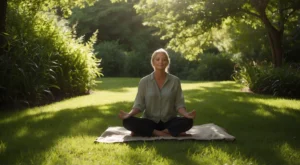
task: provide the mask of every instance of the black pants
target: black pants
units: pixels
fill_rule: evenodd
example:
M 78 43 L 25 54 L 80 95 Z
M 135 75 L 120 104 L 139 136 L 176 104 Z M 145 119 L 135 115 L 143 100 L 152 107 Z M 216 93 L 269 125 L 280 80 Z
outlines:
M 182 117 L 176 117 L 166 122 L 159 121 L 161 122 L 157 123 L 149 119 L 133 117 L 129 117 L 129 118 L 123 120 L 123 126 L 127 129 L 141 136 L 152 136 L 153 131 L 154 129 L 158 130 L 162 130 L 167 129 L 172 136 L 178 136 L 180 133 L 188 131 L 193 125 L 193 119 L 190 119 Z

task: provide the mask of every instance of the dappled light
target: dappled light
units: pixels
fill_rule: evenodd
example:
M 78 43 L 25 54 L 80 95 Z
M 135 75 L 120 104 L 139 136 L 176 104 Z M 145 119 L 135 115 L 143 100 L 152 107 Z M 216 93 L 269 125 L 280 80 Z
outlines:
M 294 164 L 299 164 L 300 162 L 299 157 L 300 159 L 300 151 L 296 148 L 287 143 L 281 143 L 283 144 L 278 144 L 275 148 L 274 146 L 274 150 L 278 151 L 279 149 L 279 153 L 278 155 L 283 158 L 281 159 L 287 160 L 285 161 L 289 164 L 293 164 L 295 163 L 290 160 L 296 160 L 296 163 Z M 290 137 L 293 138 L 298 138 L 296 137 Z
M 61 139 L 48 151 L 47 151 L 41 155 L 49 158 L 42 162 L 45 164 L 50 163 L 63 163 L 62 159 L 68 160 L 69 158 L 63 156 L 67 153 L 73 153 L 81 158 L 79 159 L 75 159 L 69 163 L 76 164 L 83 164 L 87 161 L 93 164 L 106 164 L 110 164 L 114 161 L 114 164 L 157 164 L 157 165 L 162 164 L 172 164 L 176 162 L 165 158 L 157 152 L 155 147 L 141 145 L 133 150 L 129 145 L 122 144 L 124 145 L 118 144 L 94 144 L 86 146 L 86 140 L 93 140 L 93 137 L 83 136 L 76 136 L 71 138 L 69 137 Z M 63 155 L 60 159 L 56 160 L 56 156 Z M 105 152 L 105 156 L 100 154 L 104 154 Z M 51 156 L 47 156 L 49 153 Z
M 16 146 L 23 146 L 27 148 L 33 146 L 38 140 L 39 151 L 43 152 L 49 147 L 59 142 L 63 139 L 70 137 L 73 139 L 77 139 L 77 136 L 81 138 L 85 137 L 90 140 L 87 143 L 93 144 L 93 140 L 95 140 L 97 136 L 99 136 L 103 130 L 109 126 L 114 125 L 120 125 L 120 122 L 117 118 L 116 114 L 119 109 L 122 109 L 127 106 L 128 102 L 118 102 L 120 103 L 109 104 L 101 106 L 87 106 L 83 108 L 66 109 L 62 109 L 58 111 L 50 112 L 43 112 L 40 114 L 19 117 L 17 120 L 8 120 L 4 123 L 0 124 L 1 130 L 8 130 L 4 128 L 8 125 L 14 126 L 7 133 L 5 138 L 0 138 L 6 141 L 9 141 L 8 145 L 14 144 Z M 30 157 L 35 152 L 31 152 L 19 151 L 22 156 L 20 159 L 23 159 L 23 156 Z M 36 157 L 38 161 L 42 161 L 40 157 Z M 44 155 L 43 158 L 47 157 L 47 155 Z M 68 100 L 72 102 L 72 99 Z M 43 120 L 39 119 L 43 118 Z
M 271 112 L 267 111 L 263 110 L 265 109 L 258 109 L 254 111 L 255 114 L 266 117 L 267 118 L 275 118 L 275 114 L 274 116 Z
M 222 147 L 216 147 L 212 144 L 203 149 L 199 147 L 195 147 L 194 149 L 199 152 L 196 152 L 189 157 L 196 162 L 198 164 L 225 164 L 230 162 L 230 164 L 245 164 L 258 165 L 260 164 L 253 159 L 251 159 L 247 158 L 240 155 L 241 153 L 237 150 L 233 152 L 228 153 L 226 147 L 223 150 Z
M 28 132 L 29 128 L 27 126 L 26 127 L 22 127 L 17 130 L 16 129 L 16 133 L 15 137 L 21 138 L 26 135 L 29 134 L 29 130 Z
M 226 143 L 220 142 L 203 142 L 189 141 L 175 142 L 169 141 L 139 142 L 124 144 L 93 144 L 94 140 L 109 126 L 119 126 L 123 123 L 116 117 L 120 109 L 127 111 L 132 107 L 136 92 L 136 81 L 127 79 L 126 91 L 121 92 L 108 89 L 95 88 L 92 94 L 68 99 L 55 103 L 18 112 L 3 113 L 0 118 L 0 129 L 5 131 L 1 131 L 0 152 L 0 157 L 10 164 L 34 162 L 40 164 L 70 162 L 85 164 L 98 164 L 101 155 L 101 162 L 109 164 L 112 160 L 116 164 L 150 164 L 213 164 L 217 163 L 222 164 L 230 163 L 241 164 L 266 164 L 270 163 L 292 164 L 298 160 L 296 153 L 300 152 L 298 148 L 300 148 L 297 138 L 299 135 L 298 131 L 300 113 L 296 107 L 300 106 L 299 100 L 279 99 L 272 97 L 242 92 L 240 87 L 233 82 L 195 82 L 183 81 L 182 85 L 187 108 L 196 110 L 197 114 L 194 124 L 215 123 L 236 137 L 237 142 Z M 119 89 L 123 86 L 112 78 L 102 79 L 104 86 L 107 82 Z M 15 152 L 17 147 L 21 150 L 12 155 L 10 153 Z M 291 154 L 295 160 L 291 160 L 287 155 Z M 140 158 L 141 153 L 147 157 Z M 275 103 L 280 100 L 280 104 Z M 30 148 L 30 153 L 26 151 Z
M 291 99 L 284 99 L 275 97 L 271 97 L 265 96 L 267 97 L 259 98 L 261 97 L 257 97 L 250 99 L 249 98 L 249 102 L 254 102 L 275 107 L 278 108 L 289 108 L 293 109 L 298 110 L 300 111 L 300 110 L 297 103 L 299 102 L 299 100 Z M 268 99 L 268 101 L 265 101 L 265 99 Z M 288 102 L 286 101 L 289 100 Z M 294 103 L 296 104 L 293 104 Z

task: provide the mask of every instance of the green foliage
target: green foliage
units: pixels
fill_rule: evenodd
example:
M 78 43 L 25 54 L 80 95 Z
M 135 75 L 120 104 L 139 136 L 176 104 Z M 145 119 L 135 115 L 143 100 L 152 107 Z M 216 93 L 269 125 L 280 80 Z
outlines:
M 77 37 L 84 36 L 85 39 L 87 39 L 91 36 L 94 31 L 98 30 L 99 32 L 97 37 L 99 42 L 108 41 L 116 41 L 123 46 L 126 51 L 136 50 L 137 47 L 141 49 L 149 48 L 149 40 L 155 37 L 151 37 L 151 31 L 153 31 L 153 28 L 146 27 L 142 25 L 142 16 L 137 15 L 133 7 L 133 3 L 127 3 L 123 2 L 113 3 L 109 0 L 100 0 L 92 6 L 88 6 L 82 9 L 77 7 L 73 9 L 73 14 L 69 18 L 71 25 L 76 25 Z
M 170 50 L 169 53 L 171 61 L 170 72 L 170 73 L 174 74 L 180 78 L 182 79 L 189 80 L 215 81 L 230 80 L 232 79 L 231 76 L 233 73 L 233 69 L 234 65 L 233 61 L 229 58 L 229 55 L 222 53 L 218 53 L 217 49 L 207 49 L 205 54 L 202 54 L 198 56 L 198 60 L 192 60 L 192 61 L 185 59 L 185 58 L 182 54 L 176 53 Z
M 229 20 L 225 23 L 226 31 L 228 34 L 229 38 L 233 39 L 233 43 L 232 41 L 231 44 L 230 52 L 236 54 L 237 59 L 236 57 L 237 62 L 246 62 L 257 61 L 255 62 L 266 61 L 271 62 L 272 60 L 270 55 L 270 51 L 271 51 L 268 45 L 268 37 L 264 34 L 266 34 L 266 31 L 262 24 L 256 20 L 256 21 L 249 18 L 247 20 L 243 20 L 237 21 Z M 255 35 L 255 40 L 254 38 Z
M 254 83 L 256 82 L 260 72 L 261 71 L 257 68 L 259 67 L 254 67 L 248 64 L 244 64 L 241 66 L 238 65 L 240 64 L 237 64 L 234 69 L 234 73 L 233 77 L 235 81 L 245 86 L 247 86 L 251 89 Z
M 250 90 L 256 93 L 271 95 L 282 97 L 296 98 L 300 98 L 300 81 L 299 83 L 300 75 L 300 67 L 298 66 L 294 67 L 290 66 L 286 66 L 282 68 L 274 68 L 270 66 L 244 65 L 236 73 L 234 77 L 236 81 L 245 85 L 249 86 Z
M 195 57 L 205 49 L 213 44 L 215 45 L 218 34 L 216 34 L 216 29 L 222 29 L 224 24 L 228 19 L 243 23 L 251 28 L 246 29 L 241 27 L 236 28 L 237 25 L 231 23 L 229 26 L 232 30 L 239 29 L 233 34 L 242 34 L 245 29 L 247 33 L 242 37 L 247 40 L 246 45 L 239 44 L 235 37 L 230 38 L 233 45 L 242 46 L 241 50 L 245 52 L 249 50 L 247 55 L 262 55 L 261 59 L 265 59 L 265 55 L 270 55 L 271 53 L 268 48 L 264 45 L 268 35 L 273 36 L 279 36 L 270 40 L 269 46 L 275 43 L 279 43 L 276 49 L 272 46 L 273 60 L 277 66 L 282 61 L 281 52 L 276 50 L 281 48 L 281 40 L 287 38 L 281 36 L 289 34 L 285 30 L 297 29 L 297 20 L 299 20 L 299 1 L 294 1 L 290 0 L 284 1 L 253 0 L 254 1 L 242 0 L 238 1 L 232 0 L 214 0 L 206 1 L 196 0 L 176 1 L 164 0 L 156 1 L 142 0 L 136 6 L 137 12 L 143 15 L 145 19 L 145 24 L 151 26 L 159 28 L 163 39 L 169 39 L 169 48 L 170 48 L 182 53 L 189 58 Z M 266 28 L 263 32 L 261 27 Z M 228 34 L 224 33 L 221 35 L 225 36 Z M 248 32 L 256 32 L 254 34 Z M 263 42 L 263 45 L 258 45 Z M 259 29 L 255 31 L 252 29 Z M 269 53 L 265 54 L 267 50 Z M 286 42 L 290 42 L 288 39 Z M 254 35 L 258 37 L 253 37 Z
M 188 79 L 193 80 L 197 80 L 216 81 L 231 80 L 231 75 L 233 74 L 233 70 L 234 64 L 225 54 L 205 54 L 201 55 L 201 58 L 198 64 L 198 66 L 194 69 L 189 70 L 190 73 L 188 77 Z
M 74 0 L 70 1 L 66 0 L 46 0 L 48 1 L 40 0 L 9 0 L 9 5 L 13 8 L 18 9 L 23 12 L 29 12 L 32 16 L 36 14 L 41 11 L 47 12 L 58 13 L 58 10 L 61 16 L 67 16 L 71 14 L 71 9 L 74 7 L 83 7 L 87 5 L 91 5 L 97 0 Z
M 14 5 L 10 5 L 8 9 L 7 25 L 7 33 L 6 38 L 8 43 L 5 54 L 0 58 L 0 74 L 3 79 L 0 84 L 0 103 L 9 103 L 35 105 L 52 101 L 61 97 L 87 93 L 94 81 L 94 77 L 99 76 L 99 71 L 97 62 L 94 56 L 92 47 L 94 38 L 90 42 L 85 45 L 79 40 L 74 39 L 71 31 L 68 29 L 63 20 L 58 22 L 56 17 L 49 13 L 40 12 L 35 15 L 28 15 L 27 8 L 23 10 L 16 9 Z
M 124 51 L 123 47 L 116 41 L 106 41 L 101 43 L 100 43 L 95 46 L 95 50 L 97 53 L 96 57 L 102 60 L 101 63 L 101 67 L 103 68 L 103 72 L 104 76 L 113 77 L 123 76 L 130 77 L 141 77 L 146 75 L 153 71 L 153 70 L 150 63 L 151 53 L 149 52 L 144 54 L 139 52 L 134 51 L 128 52 Z
M 183 55 L 184 54 L 178 53 L 172 50 L 168 50 L 168 53 L 170 57 L 171 62 L 169 70 L 170 73 L 175 75 L 179 77 L 181 79 L 187 80 L 189 75 L 190 75 L 190 69 L 192 68 L 196 68 L 198 64 L 198 61 L 191 61 L 186 59 Z
M 122 47 L 117 43 L 119 42 L 115 41 L 110 42 L 106 41 L 99 44 L 95 45 L 95 50 L 97 53 L 96 57 L 99 59 L 103 59 L 101 61 L 102 64 L 101 65 L 103 69 L 103 72 L 104 76 L 121 76 L 124 71 L 123 72 L 124 67 L 125 55 L 123 52 Z
M 124 69 L 124 75 L 128 77 L 142 77 L 152 72 L 153 70 L 153 69 L 150 62 L 151 58 L 151 53 L 148 53 L 146 54 L 134 51 L 126 53 L 126 57 Z
M 165 43 L 160 40 L 158 36 L 153 36 L 152 33 L 156 31 L 153 27 L 148 27 L 143 25 L 141 16 L 137 15 L 133 7 L 134 2 L 117 2 L 113 3 L 109 0 L 100 0 L 93 5 L 85 8 L 74 8 L 73 13 L 69 18 L 70 23 L 76 28 L 77 33 L 77 37 L 83 36 L 85 41 L 95 30 L 99 31 L 97 38 L 98 41 L 95 47 L 96 52 L 98 57 L 102 59 L 103 72 L 105 76 L 117 76 L 140 77 L 145 75 L 152 71 L 150 63 L 150 58 L 153 51 L 161 47 L 164 47 Z
M 283 68 L 269 69 L 268 72 L 261 72 L 261 73 L 256 82 L 253 86 L 251 90 L 253 90 L 253 92 L 272 95 L 276 96 L 294 98 L 300 98 L 300 81 L 299 83 L 300 76 L 299 67 L 297 70 L 284 67 L 286 68 Z
M 163 36 L 162 39 L 170 39 L 169 46 L 170 48 L 182 53 L 187 57 L 192 59 L 200 53 L 203 53 L 203 50 L 212 45 L 218 35 L 217 34 L 217 30 L 220 26 L 223 20 L 222 15 L 225 13 L 234 13 L 244 1 L 206 1 L 191 1 L 189 0 L 184 2 L 163 0 L 159 1 L 153 1 L 141 0 L 139 4 L 135 6 L 137 12 L 143 15 L 145 19 L 145 24 L 151 26 L 159 28 L 160 30 L 159 34 Z M 216 29 L 211 28 L 216 26 Z M 223 4 L 216 4 L 221 3 Z
M 291 21 L 290 21 L 288 26 L 286 26 L 286 33 L 284 37 L 285 38 L 286 38 L 283 43 L 283 45 L 286 50 L 284 55 L 285 59 L 286 62 L 290 62 L 293 63 L 297 62 L 300 63 L 300 55 L 299 57 L 300 47 L 297 45 L 300 45 L 299 25 L 300 19 L 300 15 L 296 15 L 298 16 Z M 296 27 L 298 28 L 293 28 Z

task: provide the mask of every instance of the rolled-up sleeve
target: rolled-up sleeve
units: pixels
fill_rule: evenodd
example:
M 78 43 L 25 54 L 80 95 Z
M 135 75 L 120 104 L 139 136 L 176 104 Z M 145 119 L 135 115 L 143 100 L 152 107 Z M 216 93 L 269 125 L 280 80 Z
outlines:
M 134 103 L 133 108 L 139 109 L 140 111 L 144 111 L 145 109 L 145 95 L 146 85 L 146 81 L 143 79 L 141 79 L 138 86 L 138 90 Z
M 177 111 L 179 108 L 185 108 L 185 104 L 184 97 L 181 86 L 181 83 L 179 79 L 178 78 L 177 85 L 177 89 L 175 103 L 175 107 Z

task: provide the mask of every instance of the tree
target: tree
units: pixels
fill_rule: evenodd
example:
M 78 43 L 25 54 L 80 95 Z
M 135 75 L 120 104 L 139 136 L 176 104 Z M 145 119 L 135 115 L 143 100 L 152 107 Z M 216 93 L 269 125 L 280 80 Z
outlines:
M 72 10 L 72 14 L 69 18 L 69 21 L 72 26 L 76 24 L 76 31 L 77 37 L 84 36 L 84 39 L 88 39 L 94 31 L 99 30 L 98 38 L 98 42 L 109 41 L 117 41 L 121 45 L 124 50 L 129 51 L 142 51 L 147 49 L 152 50 L 163 43 L 159 43 L 159 37 L 155 36 L 152 36 L 152 32 L 157 31 L 157 28 L 142 26 L 143 18 L 139 15 L 138 15 L 133 7 L 134 3 L 130 2 L 125 3 L 123 2 L 118 2 L 112 3 L 111 0 L 99 0 L 92 6 L 86 7 L 81 9 L 76 7 Z
M 148 65 L 150 60 L 149 55 L 156 49 L 166 46 L 166 41 L 161 41 L 159 36 L 153 36 L 152 33 L 157 32 L 157 28 L 146 26 L 143 25 L 143 17 L 137 14 L 133 7 L 135 3 L 132 1 L 122 2 L 107 0 L 99 0 L 92 6 L 81 8 L 73 8 L 72 14 L 69 18 L 69 21 L 72 26 L 76 28 L 76 33 L 77 37 L 83 37 L 84 40 L 89 38 L 92 33 L 97 30 L 99 31 L 97 38 L 97 42 L 95 46 L 95 50 L 98 58 L 101 58 L 101 65 L 103 69 L 104 76 L 137 76 L 139 77 L 151 71 L 151 65 Z M 137 62 L 141 65 L 136 65 Z
M 164 38 L 171 38 L 170 46 L 174 48 L 180 49 L 194 49 L 199 50 L 199 46 L 207 44 L 211 36 L 210 30 L 214 27 L 219 27 L 223 21 L 229 18 L 236 20 L 259 20 L 265 27 L 271 50 L 273 63 L 275 67 L 280 67 L 283 63 L 283 56 L 284 50 L 282 42 L 285 28 L 292 21 L 299 18 L 300 0 L 230 0 L 187 0 L 183 1 L 177 0 L 165 0 L 155 1 L 141 0 L 139 4 L 136 7 L 137 11 L 145 16 L 146 20 L 145 24 L 161 28 L 161 34 L 164 34 Z M 181 45 L 185 45 L 187 47 L 182 47 Z
M 69 19 L 71 26 L 76 25 L 76 32 L 78 37 L 84 36 L 85 40 L 91 37 L 94 31 L 99 30 L 98 41 L 102 42 L 103 41 L 107 41 L 118 40 L 120 44 L 126 46 L 127 48 L 131 41 L 129 41 L 132 36 L 136 35 L 136 33 L 143 29 L 141 16 L 138 16 L 135 11 L 132 3 L 113 3 L 109 0 L 99 0 L 92 6 L 87 7 L 83 8 L 79 8 L 77 7 L 72 10 L 72 14 Z
M 7 0 L 1 0 L 0 5 L 0 12 L 1 10 L 0 15 L 0 57 L 3 53 L 3 48 L 5 44 L 5 40 L 4 36 L 3 36 L 5 32 L 6 20 L 6 16 L 7 4 Z
M 233 21 L 233 20 L 229 22 L 231 23 L 226 24 L 225 27 L 226 34 L 228 35 L 230 41 L 230 47 L 227 51 L 228 53 L 233 54 L 233 59 L 237 62 L 251 62 L 255 61 L 257 63 L 266 62 L 268 63 L 272 61 L 272 56 L 269 55 L 271 51 L 268 45 L 268 37 L 265 29 L 263 25 L 257 20 L 256 19 L 256 23 L 242 20 L 240 21 Z M 252 36 L 255 36 L 255 42 L 253 42 L 254 37 Z M 223 28 L 222 31 L 224 29 L 224 25 L 223 24 Z M 251 26 L 248 25 L 250 24 Z

